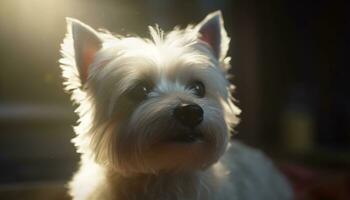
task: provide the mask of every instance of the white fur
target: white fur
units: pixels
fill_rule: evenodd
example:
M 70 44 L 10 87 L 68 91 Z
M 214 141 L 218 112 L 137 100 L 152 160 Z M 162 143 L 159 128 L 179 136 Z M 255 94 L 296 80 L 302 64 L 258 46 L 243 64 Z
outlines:
M 75 200 L 150 199 L 175 200 L 180 199 L 261 199 L 278 200 L 291 199 L 291 192 L 284 179 L 261 153 L 236 142 L 229 143 L 229 134 L 239 121 L 237 115 L 241 112 L 233 103 L 230 91 L 231 86 L 225 76 L 230 63 L 227 54 L 229 39 L 223 26 L 223 21 L 220 12 L 214 12 L 196 26 L 188 26 L 185 30 L 176 29 L 166 34 L 158 28 L 150 27 L 151 39 L 115 36 L 107 32 L 98 32 L 76 20 L 68 19 L 68 32 L 61 49 L 63 57 L 60 61 L 65 81 L 65 90 L 71 92 L 71 98 L 78 106 L 76 112 L 79 116 L 78 125 L 74 128 L 77 136 L 72 140 L 81 156 L 81 166 L 69 185 L 70 194 Z M 169 144 L 161 141 L 173 134 L 177 134 L 178 126 L 172 117 L 172 110 L 181 102 L 190 102 L 198 104 L 204 111 L 203 122 L 196 127 L 205 137 L 206 141 L 190 144 Z M 74 38 L 80 37 L 71 32 L 73 25 L 99 36 L 103 47 L 97 51 L 93 61 L 89 65 L 87 82 L 81 80 L 74 50 Z M 219 23 L 220 39 L 220 53 L 218 59 L 209 44 L 200 40 L 200 27 L 210 22 Z M 146 99 L 139 104 L 130 106 L 130 101 L 125 98 L 125 93 L 135 86 L 139 80 L 151 80 L 154 86 Z M 205 98 L 197 98 L 186 85 L 193 80 L 201 80 L 206 88 Z

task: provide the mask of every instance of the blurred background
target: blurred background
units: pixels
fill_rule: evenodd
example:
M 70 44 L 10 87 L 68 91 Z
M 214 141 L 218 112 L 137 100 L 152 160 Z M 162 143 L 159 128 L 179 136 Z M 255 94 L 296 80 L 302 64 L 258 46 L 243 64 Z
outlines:
M 306 0 L 302 1 L 286 0 L 275 1 L 241 0 L 148 0 L 141 1 L 107 0 L 1 0 L 0 6 L 0 199 L 66 199 L 64 186 L 78 166 L 78 157 L 70 141 L 74 134 L 72 128 L 76 119 L 68 95 L 63 92 L 61 73 L 58 64 L 60 44 L 66 32 L 65 20 L 67 16 L 77 18 L 96 28 L 104 28 L 119 34 L 135 33 L 143 37 L 148 36 L 147 25 L 159 24 L 166 32 L 176 25 L 184 27 L 189 23 L 197 23 L 209 13 L 218 9 L 222 10 L 227 31 L 232 40 L 229 54 L 232 58 L 232 83 L 238 86 L 234 96 L 239 100 L 238 104 L 243 110 L 241 124 L 237 127 L 238 133 L 234 139 L 239 139 L 250 145 L 263 149 L 290 180 L 296 193 L 296 200 L 341 200 L 350 199 L 350 92 L 349 87 L 350 17 L 349 6 L 346 1 Z

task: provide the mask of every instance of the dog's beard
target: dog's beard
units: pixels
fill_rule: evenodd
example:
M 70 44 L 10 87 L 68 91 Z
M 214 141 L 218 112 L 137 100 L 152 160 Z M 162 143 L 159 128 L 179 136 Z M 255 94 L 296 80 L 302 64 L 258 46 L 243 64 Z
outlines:
M 115 110 L 111 117 L 107 118 L 101 117 L 107 115 L 101 114 L 96 114 L 93 122 L 102 122 L 96 124 L 95 132 L 91 139 L 97 161 L 125 174 L 134 173 L 152 173 L 167 172 L 188 171 L 206 168 L 213 163 L 221 156 L 225 149 L 228 141 L 228 128 L 224 116 L 224 112 L 222 106 L 218 101 L 206 99 L 195 99 L 192 95 L 185 92 L 177 92 L 152 97 L 143 101 L 134 104 L 130 102 L 122 97 L 120 103 L 129 102 L 129 105 L 118 104 L 117 107 L 122 108 Z M 202 107 L 204 112 L 203 121 L 196 128 L 187 128 L 174 119 L 173 112 L 174 108 L 183 101 L 196 103 Z M 106 110 L 102 106 L 95 109 Z

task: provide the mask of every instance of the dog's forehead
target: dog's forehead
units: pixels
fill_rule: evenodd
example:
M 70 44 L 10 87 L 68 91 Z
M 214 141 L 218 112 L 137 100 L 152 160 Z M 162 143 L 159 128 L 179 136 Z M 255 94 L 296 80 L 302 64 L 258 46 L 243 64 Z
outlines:
M 106 60 L 111 64 L 113 68 L 123 68 L 124 70 L 137 71 L 141 74 L 145 72 L 151 73 L 155 76 L 165 76 L 174 77 L 174 74 L 178 74 L 184 71 L 188 73 L 192 71 L 205 70 L 205 68 L 215 67 L 218 63 L 206 46 L 184 36 L 182 37 L 178 35 L 175 37 L 149 40 L 135 37 L 122 38 L 106 42 L 104 46 L 107 46 L 98 54 L 96 64 L 101 63 Z
M 182 88 L 192 80 L 200 80 L 214 90 L 219 92 L 224 96 L 227 83 L 222 70 L 218 67 L 219 63 L 210 51 L 207 46 L 193 39 L 191 40 L 188 35 L 182 34 L 178 34 L 167 37 L 150 40 L 136 37 L 118 38 L 105 42 L 104 47 L 97 55 L 95 65 L 99 67 L 102 62 L 107 60 L 108 64 L 101 70 L 97 69 L 99 76 L 98 80 L 110 80 L 109 83 L 115 85 L 119 88 L 118 91 L 123 92 L 141 80 L 151 80 L 156 85 L 164 89 L 176 89 Z

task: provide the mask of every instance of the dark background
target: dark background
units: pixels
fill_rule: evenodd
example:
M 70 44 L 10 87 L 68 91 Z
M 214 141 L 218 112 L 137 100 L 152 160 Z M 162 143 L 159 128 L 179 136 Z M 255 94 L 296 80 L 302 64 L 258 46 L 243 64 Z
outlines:
M 232 40 L 229 54 L 232 58 L 233 83 L 238 86 L 234 96 L 239 100 L 238 105 L 243 110 L 241 123 L 237 129 L 239 133 L 236 137 L 249 144 L 264 150 L 293 182 L 298 193 L 305 183 L 313 186 L 313 181 L 318 183 L 326 177 L 349 177 L 350 161 L 350 93 L 348 79 L 349 75 L 350 17 L 349 6 L 346 1 L 308 0 L 304 1 L 284 0 L 277 1 L 239 0 L 148 0 L 142 1 L 110 0 L 106 1 L 80 0 L 5 0 L 0 3 L 0 186 L 52 182 L 65 183 L 77 168 L 78 156 L 69 140 L 74 136 L 72 129 L 76 119 L 68 95 L 63 92 L 61 73 L 58 62 L 60 44 L 66 31 L 65 20 L 67 16 L 77 18 L 95 28 L 104 28 L 119 34 L 135 33 L 141 36 L 148 36 L 147 26 L 157 24 L 167 32 L 175 25 L 184 27 L 189 23 L 197 23 L 209 13 L 218 9 L 222 10 L 227 31 Z M 341 179 L 339 184 L 335 188 L 343 187 L 350 190 L 350 179 Z M 340 199 L 344 198 L 331 196 L 328 199 Z M 327 199 L 323 197 L 308 197 L 308 198 Z

